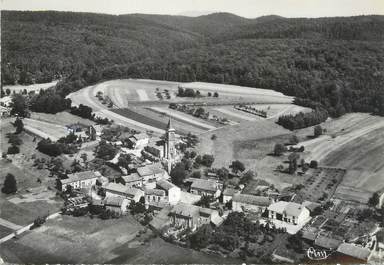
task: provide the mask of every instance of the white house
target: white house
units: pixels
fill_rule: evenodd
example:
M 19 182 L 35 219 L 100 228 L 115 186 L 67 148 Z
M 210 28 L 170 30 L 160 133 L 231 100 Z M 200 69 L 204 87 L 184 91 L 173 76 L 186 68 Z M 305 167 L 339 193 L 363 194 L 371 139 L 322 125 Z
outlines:
M 104 187 L 106 193 L 106 197 L 119 197 L 128 199 L 130 203 L 132 201 L 139 202 L 140 198 L 144 196 L 144 191 L 140 190 L 141 189 L 127 187 L 121 184 L 115 183 L 109 183 L 108 185 Z
M 242 212 L 247 212 L 258 213 L 260 214 L 264 212 L 273 202 L 272 198 L 261 196 L 257 196 L 246 194 L 236 194 L 233 196 L 232 203 L 232 209 L 233 211 Z
M 282 221 L 283 222 L 294 225 L 301 225 L 308 221 L 310 218 L 310 214 L 309 210 L 300 204 L 292 202 L 280 201 L 270 205 L 268 208 L 268 215 L 269 219 Z
M 71 174 L 69 174 L 67 179 L 60 179 L 59 182 L 59 189 L 62 191 L 66 191 L 68 185 L 72 186 L 74 190 L 75 189 L 79 189 L 83 188 L 88 189 L 95 185 L 97 180 L 101 175 L 99 172 L 95 171 L 86 171 L 82 172 L 79 172 Z
M 156 182 L 157 189 L 158 188 L 165 191 L 167 198 L 168 203 L 172 205 L 173 205 L 177 204 L 180 200 L 181 194 L 181 189 L 172 183 L 164 179 L 162 179 Z

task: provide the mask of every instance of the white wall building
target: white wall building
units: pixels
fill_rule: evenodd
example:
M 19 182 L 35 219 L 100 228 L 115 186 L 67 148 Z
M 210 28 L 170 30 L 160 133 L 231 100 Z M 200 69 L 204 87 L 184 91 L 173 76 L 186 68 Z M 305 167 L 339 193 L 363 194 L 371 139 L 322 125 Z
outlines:
M 279 201 L 270 205 L 268 208 L 268 215 L 269 219 L 276 220 L 293 225 L 301 225 L 308 221 L 310 218 L 310 213 L 308 209 L 300 204 L 299 204 L 292 202 Z
M 67 179 L 60 179 L 59 182 L 59 188 L 62 192 L 67 190 L 67 186 L 69 185 L 73 187 L 73 189 L 79 189 L 83 188 L 88 189 L 95 185 L 97 180 L 102 175 L 98 172 L 90 171 L 86 171 L 82 172 L 79 172 L 71 174 L 69 174 Z

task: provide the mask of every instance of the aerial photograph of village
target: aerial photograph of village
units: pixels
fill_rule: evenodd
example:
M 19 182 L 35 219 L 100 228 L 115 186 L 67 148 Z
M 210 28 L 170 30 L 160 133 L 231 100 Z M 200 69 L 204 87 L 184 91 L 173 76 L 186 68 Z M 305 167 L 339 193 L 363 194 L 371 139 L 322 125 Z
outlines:
M 380 264 L 384 264 L 384 2 L 380 0 L 141 0 L 66 0 L 1 0 L 0 197 L 0 264 Z

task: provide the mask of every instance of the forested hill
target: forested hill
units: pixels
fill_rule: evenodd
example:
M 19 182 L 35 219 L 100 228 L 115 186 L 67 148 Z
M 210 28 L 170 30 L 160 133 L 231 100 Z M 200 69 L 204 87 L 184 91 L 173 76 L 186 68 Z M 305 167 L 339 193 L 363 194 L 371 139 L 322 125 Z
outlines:
M 248 20 L 228 13 L 219 13 L 192 18 L 191 17 L 133 14 L 120 16 L 84 13 L 58 12 L 30 12 L 2 11 L 2 84 L 45 82 L 61 77 L 65 80 L 58 85 L 59 92 L 64 95 L 92 83 L 112 78 L 148 78 L 181 81 L 201 81 L 226 83 L 274 89 L 306 100 L 298 100 L 302 104 L 312 105 L 319 101 L 334 117 L 350 111 L 362 111 L 384 114 L 384 16 L 365 16 L 309 19 L 268 16 Z

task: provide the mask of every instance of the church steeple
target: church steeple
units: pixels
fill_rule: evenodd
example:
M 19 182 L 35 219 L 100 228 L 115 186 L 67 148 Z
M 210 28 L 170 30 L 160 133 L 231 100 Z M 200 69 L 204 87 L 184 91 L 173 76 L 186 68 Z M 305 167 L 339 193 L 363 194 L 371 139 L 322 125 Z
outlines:
M 175 131 L 175 130 L 172 125 L 172 121 L 170 116 L 169 118 L 169 122 L 168 120 L 167 129 L 166 127 L 167 131 Z

